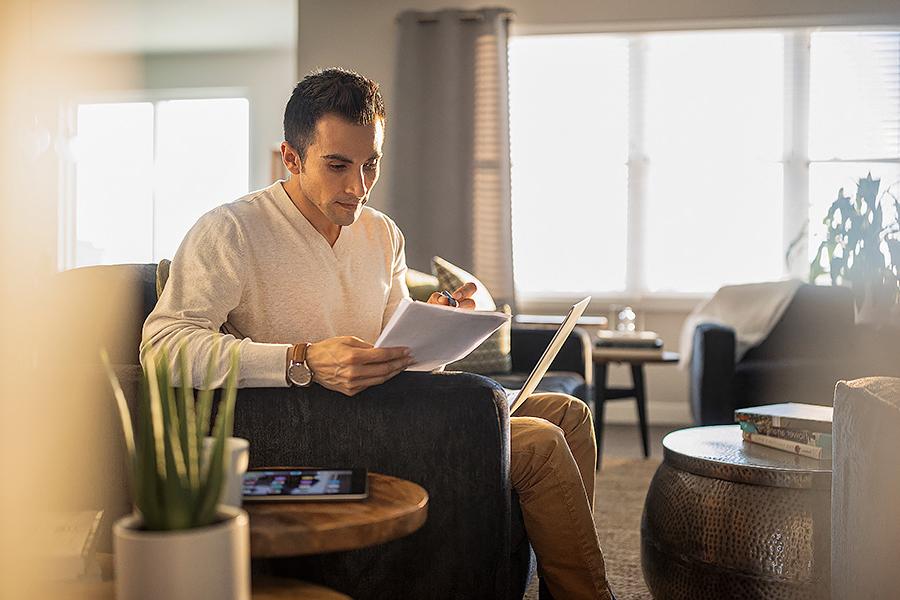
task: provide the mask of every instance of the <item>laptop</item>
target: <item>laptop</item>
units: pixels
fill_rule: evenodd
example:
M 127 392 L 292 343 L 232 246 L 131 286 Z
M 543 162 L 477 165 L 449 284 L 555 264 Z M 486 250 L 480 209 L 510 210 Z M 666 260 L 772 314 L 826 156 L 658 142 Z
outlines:
M 591 300 L 591 296 L 588 296 L 571 307 L 568 313 L 538 362 L 520 390 L 507 390 L 506 394 L 510 405 L 509 413 L 512 415 L 524 401 L 529 396 L 533 393 L 544 376 L 567 338 L 574 328 Z

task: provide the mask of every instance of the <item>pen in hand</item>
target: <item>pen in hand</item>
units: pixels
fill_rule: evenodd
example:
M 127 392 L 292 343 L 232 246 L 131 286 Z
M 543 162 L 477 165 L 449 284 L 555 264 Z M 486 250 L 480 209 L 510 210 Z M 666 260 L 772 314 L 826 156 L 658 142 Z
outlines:
M 451 294 L 451 293 L 445 290 L 443 290 L 439 293 L 448 300 L 449 306 L 454 307 L 458 307 L 458 302 Z

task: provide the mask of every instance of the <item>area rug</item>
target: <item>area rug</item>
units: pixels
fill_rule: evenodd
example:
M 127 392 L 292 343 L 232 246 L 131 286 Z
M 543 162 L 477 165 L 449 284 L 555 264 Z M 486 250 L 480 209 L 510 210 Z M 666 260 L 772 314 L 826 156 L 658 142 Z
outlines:
M 603 468 L 596 481 L 595 524 L 604 553 L 608 578 L 618 600 L 653 600 L 644 583 L 640 563 L 640 524 L 645 495 L 653 475 L 660 462 L 659 459 L 605 459 Z M 525 600 L 538 600 L 537 582 L 533 581 L 526 592 Z

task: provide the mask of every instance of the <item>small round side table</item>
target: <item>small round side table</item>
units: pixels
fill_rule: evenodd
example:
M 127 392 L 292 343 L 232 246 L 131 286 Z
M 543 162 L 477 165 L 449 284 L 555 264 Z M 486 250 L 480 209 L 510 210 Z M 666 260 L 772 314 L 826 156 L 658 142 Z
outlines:
M 664 460 L 654 476 L 647 493 L 641 527 L 641 561 L 645 581 L 654 597 L 678 600 L 718 600 L 722 598 L 770 600 L 827 600 L 830 596 L 831 461 L 813 459 L 743 441 L 739 425 L 686 428 L 669 434 L 663 440 Z
M 278 502 L 244 503 L 250 519 L 250 550 L 253 559 L 297 556 L 355 549 L 382 543 L 408 535 L 422 526 L 427 519 L 428 494 L 422 487 L 412 482 L 383 474 L 369 473 L 369 497 L 363 501 L 301 502 Z

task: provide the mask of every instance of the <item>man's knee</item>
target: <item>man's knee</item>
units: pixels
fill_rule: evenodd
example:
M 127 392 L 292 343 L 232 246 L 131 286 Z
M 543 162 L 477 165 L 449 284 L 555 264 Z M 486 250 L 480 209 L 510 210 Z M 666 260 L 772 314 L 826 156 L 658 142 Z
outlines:
M 539 456 L 549 456 L 567 446 L 563 430 L 554 424 L 542 418 L 530 417 L 524 417 L 518 425 L 517 430 L 512 437 L 512 452 L 517 453 L 523 452 Z
M 592 422 L 592 412 L 586 403 L 582 400 L 572 396 L 566 396 L 569 402 L 567 411 L 572 414 L 574 418 L 580 422 Z
M 559 423 L 565 432 L 572 432 L 583 427 L 593 428 L 592 412 L 586 403 L 577 397 L 565 394 L 554 394 L 554 402 L 558 403 L 563 407 L 562 418 Z

